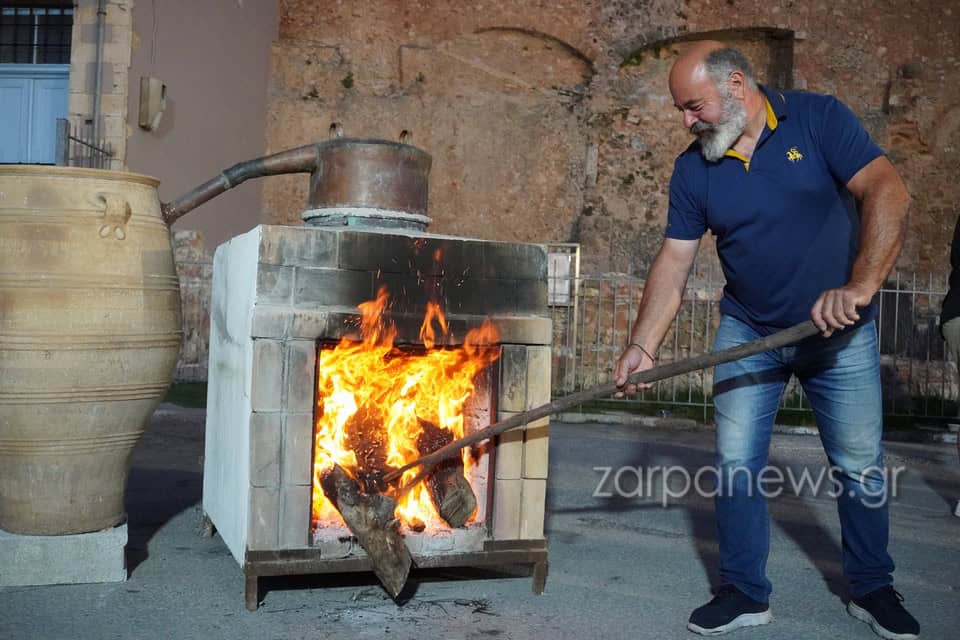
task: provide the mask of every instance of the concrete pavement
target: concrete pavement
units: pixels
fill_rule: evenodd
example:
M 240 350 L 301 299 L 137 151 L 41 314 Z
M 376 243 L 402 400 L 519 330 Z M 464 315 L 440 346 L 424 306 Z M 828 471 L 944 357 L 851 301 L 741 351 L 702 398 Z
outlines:
M 130 576 L 126 583 L 0 588 L 0 638 L 39 640 L 201 638 L 205 640 L 333 638 L 469 638 L 474 639 L 601 638 L 662 639 L 695 637 L 684 629 L 690 610 L 709 599 L 716 563 L 712 500 L 692 494 L 664 501 L 660 490 L 635 498 L 636 473 L 620 473 L 620 488 L 631 497 L 617 496 L 612 482 L 617 468 L 675 468 L 670 475 L 679 494 L 685 469 L 691 476 L 713 458 L 711 430 L 585 424 L 552 426 L 547 525 L 551 566 L 544 595 L 532 595 L 530 579 L 478 572 L 414 574 L 420 583 L 412 601 L 397 607 L 370 576 L 266 579 L 264 602 L 255 614 L 244 610 L 242 572 L 218 537 L 202 538 L 195 532 L 201 489 L 203 411 L 162 406 L 135 455 L 128 493 L 130 543 L 127 548 Z M 897 563 L 896 585 L 923 626 L 921 638 L 960 638 L 960 519 L 951 514 L 960 492 L 960 465 L 955 444 L 888 443 L 888 465 L 904 467 L 891 508 L 891 551 Z M 770 502 L 773 521 L 769 575 L 774 584 L 773 625 L 737 631 L 730 637 L 746 639 L 875 638 L 870 629 L 845 614 L 843 599 L 845 584 L 839 567 L 839 534 L 834 499 L 823 495 L 794 495 L 791 490 Z M 816 437 L 775 435 L 770 460 L 785 472 L 814 471 L 825 462 Z M 594 467 L 611 467 L 610 477 L 595 497 L 603 473 Z

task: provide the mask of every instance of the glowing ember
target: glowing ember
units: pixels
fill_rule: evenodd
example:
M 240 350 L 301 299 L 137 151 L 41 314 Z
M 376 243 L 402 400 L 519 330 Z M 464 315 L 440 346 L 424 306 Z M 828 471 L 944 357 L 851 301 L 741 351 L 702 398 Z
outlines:
M 463 407 L 474 390 L 473 377 L 499 357 L 499 349 L 485 348 L 500 340 L 495 327 L 487 321 L 466 335 L 462 346 L 457 348 L 436 348 L 436 324 L 442 336 L 447 336 L 449 330 L 442 310 L 434 303 L 428 303 L 419 336 L 427 349 L 425 353 L 403 353 L 393 345 L 396 334 L 395 326 L 384 322 L 383 316 L 388 300 L 386 289 L 381 287 L 376 299 L 360 305 L 362 341 L 358 343 L 343 339 L 334 349 L 321 349 L 318 356 L 318 405 L 314 455 L 313 524 L 320 527 L 342 527 L 344 522 L 319 485 L 321 474 L 337 463 L 356 478 L 396 468 L 421 456 L 416 443 L 422 430 L 418 417 L 451 432 L 456 439 L 464 435 Z M 425 486 L 421 483 L 400 499 L 396 514 L 407 527 L 446 527 L 435 511 Z M 418 474 L 416 468 L 405 473 L 402 485 Z M 471 466 L 470 450 L 464 450 L 465 470 Z

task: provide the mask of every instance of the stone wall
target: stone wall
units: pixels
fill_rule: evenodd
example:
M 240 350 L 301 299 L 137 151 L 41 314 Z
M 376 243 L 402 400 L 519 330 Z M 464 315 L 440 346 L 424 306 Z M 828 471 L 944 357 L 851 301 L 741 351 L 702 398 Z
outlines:
M 643 275 L 659 243 L 666 213 L 666 191 L 673 159 L 688 143 L 666 88 L 666 72 L 685 40 L 710 36 L 735 43 L 753 57 L 760 79 L 772 85 L 836 94 L 859 115 L 905 176 L 915 200 L 901 268 L 939 271 L 945 268 L 960 186 L 952 175 L 960 159 L 960 11 L 946 0 L 917 4 L 901 0 L 844 3 L 741 0 L 664 0 L 531 3 L 509 0 L 475 3 L 468 9 L 455 0 L 321 2 L 317 0 L 279 0 L 279 37 L 274 47 L 266 133 L 268 152 L 325 138 L 334 122 L 350 136 L 395 138 L 405 129 L 414 143 L 434 155 L 430 200 L 432 231 L 501 240 L 582 243 L 584 273 L 616 272 Z M 264 216 L 272 222 L 297 224 L 306 199 L 306 178 L 301 176 L 269 180 L 264 186 Z
M 171 234 L 176 268 L 180 289 L 183 337 L 174 380 L 180 382 L 207 381 L 210 329 L 210 313 L 213 261 L 202 234 L 196 231 L 176 231 Z
M 130 62 L 129 131 L 127 165 L 131 170 L 160 178 L 158 191 L 162 202 L 170 202 L 233 164 L 263 155 L 268 81 L 272 43 L 276 38 L 276 0 L 239 1 L 235 0 L 140 0 L 133 11 L 134 47 Z M 261 180 L 251 180 L 232 189 L 177 220 L 173 229 L 201 231 L 212 252 L 222 242 L 261 223 Z M 149 131 L 139 127 L 140 83 L 142 77 L 154 77 L 165 84 L 166 107 L 158 126 Z
M 949 1 L 924 2 L 865 0 L 844 3 L 740 0 L 726 4 L 737 11 L 732 15 L 718 3 L 701 0 L 691 4 L 689 30 L 696 31 L 771 23 L 794 31 L 794 83 L 797 88 L 837 95 L 863 119 L 868 129 L 902 173 L 914 198 L 907 240 L 899 266 L 911 270 L 941 272 L 949 267 L 949 245 L 960 208 L 960 183 L 953 177 L 960 161 L 960 7 Z
M 667 208 L 667 187 L 673 160 L 689 141 L 666 89 L 667 70 L 689 39 L 712 37 L 731 42 L 751 56 L 759 79 L 769 85 L 837 94 L 855 111 L 903 174 L 914 197 L 906 245 L 898 266 L 905 270 L 941 272 L 946 268 L 960 188 L 953 175 L 960 160 L 960 11 L 944 0 L 925 3 L 922 11 L 906 0 L 843 3 L 739 0 L 665 0 L 528 3 L 517 0 L 484 1 L 467 9 L 455 0 L 321 2 L 317 0 L 278 0 L 278 35 L 273 47 L 265 132 L 267 153 L 327 138 L 332 125 L 350 136 L 398 138 L 402 130 L 433 156 L 430 197 L 431 231 L 492 240 L 581 243 L 583 274 L 620 273 L 643 278 L 660 242 Z M 298 225 L 306 202 L 307 178 L 303 175 L 264 179 L 261 220 Z M 201 333 L 181 364 L 181 376 L 195 370 L 206 337 Z M 188 318 L 205 318 L 207 301 L 191 311 L 192 292 L 183 295 Z M 707 267 L 714 263 L 712 238 L 705 237 L 699 263 Z M 114 14 L 128 1 L 109 4 Z
M 104 33 L 104 46 L 101 59 L 101 94 L 100 139 L 112 147 L 113 157 L 108 168 L 121 171 L 126 165 L 126 144 L 129 133 L 126 129 L 128 80 L 133 38 L 132 21 L 133 0 L 110 0 L 106 5 Z M 69 81 L 68 118 L 72 125 L 92 133 L 96 74 L 97 20 L 97 0 L 77 0 L 74 14 Z

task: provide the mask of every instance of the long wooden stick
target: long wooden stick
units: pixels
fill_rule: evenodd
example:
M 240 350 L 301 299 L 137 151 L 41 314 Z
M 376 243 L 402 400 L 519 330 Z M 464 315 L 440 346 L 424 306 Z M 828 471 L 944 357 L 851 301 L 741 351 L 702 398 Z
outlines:
M 406 470 L 422 465 L 431 465 L 458 454 L 462 448 L 490 438 L 509 430 L 536 420 L 571 408 L 588 401 L 610 395 L 620 388 L 613 382 L 608 382 L 564 397 L 511 417 L 452 442 L 385 475 L 383 480 L 390 483 L 401 477 Z M 734 347 L 705 354 L 645 370 L 629 376 L 628 383 L 633 384 L 652 382 L 733 361 L 794 343 L 820 333 L 812 321 L 806 321 L 760 339 Z M 424 474 L 420 474 L 400 491 L 418 482 Z

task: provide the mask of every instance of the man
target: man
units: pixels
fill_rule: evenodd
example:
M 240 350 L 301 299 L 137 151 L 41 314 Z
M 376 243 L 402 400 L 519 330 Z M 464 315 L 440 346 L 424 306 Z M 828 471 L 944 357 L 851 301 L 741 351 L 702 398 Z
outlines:
M 888 521 L 881 447 L 881 396 L 873 298 L 892 267 L 901 247 L 909 196 L 899 176 L 850 111 L 833 97 L 765 89 L 755 83 L 744 55 L 715 41 L 695 44 L 676 61 L 669 76 L 670 91 L 685 125 L 697 139 L 675 162 L 665 238 L 649 272 L 629 344 L 614 368 L 618 385 L 623 386 L 629 374 L 653 366 L 652 358 L 677 312 L 701 236 L 708 228 L 716 235 L 718 253 L 726 281 L 714 349 L 730 348 L 811 318 L 823 335 L 715 368 L 714 381 L 718 481 L 716 503 L 722 585 L 714 599 L 691 614 L 688 629 L 709 636 L 772 621 L 768 601 L 772 587 L 764 572 L 769 548 L 769 515 L 758 478 L 767 461 L 770 437 L 781 394 L 791 375 L 797 375 L 814 411 L 833 478 L 843 486 L 837 502 L 842 530 L 842 565 L 852 593 L 847 610 L 884 638 L 916 638 L 920 628 L 892 586 L 893 562 L 887 552 Z M 631 384 L 623 392 L 633 394 L 637 389 Z
M 950 258 L 951 268 L 948 291 L 942 303 L 940 319 L 940 331 L 947 344 L 948 353 L 952 356 L 954 363 L 960 366 L 960 217 L 958 217 L 955 226 L 951 247 Z M 960 500 L 959 499 L 953 513 L 960 518 Z M 958 441 L 958 454 L 960 454 L 960 441 Z

